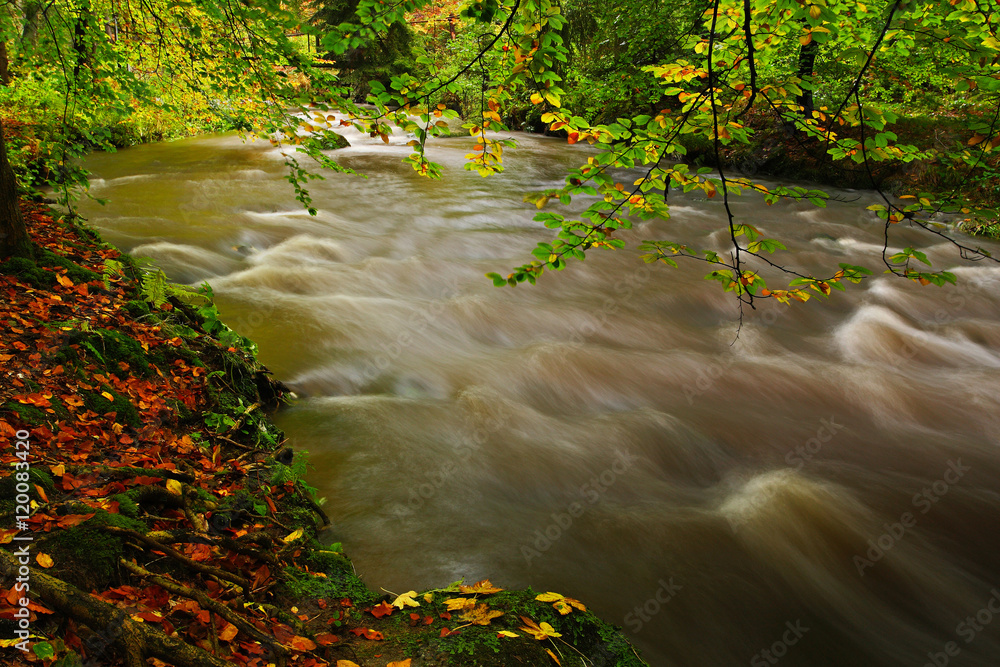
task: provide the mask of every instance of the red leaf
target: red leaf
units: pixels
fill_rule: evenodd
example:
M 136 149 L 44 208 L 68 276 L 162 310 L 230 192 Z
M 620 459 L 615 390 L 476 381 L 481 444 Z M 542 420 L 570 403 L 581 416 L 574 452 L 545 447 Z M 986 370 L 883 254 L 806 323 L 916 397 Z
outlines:
M 369 610 L 375 618 L 381 618 L 385 616 L 391 615 L 396 608 L 383 601 L 382 603 L 376 606 Z

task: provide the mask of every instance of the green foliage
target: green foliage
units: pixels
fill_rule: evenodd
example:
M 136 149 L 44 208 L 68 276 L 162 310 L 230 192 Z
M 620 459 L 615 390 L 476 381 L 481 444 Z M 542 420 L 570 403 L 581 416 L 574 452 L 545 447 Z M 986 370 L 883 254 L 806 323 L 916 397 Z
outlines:
M 368 100 L 376 112 L 351 115 L 357 129 L 385 137 L 391 124 L 414 132 L 413 153 L 405 160 L 421 173 L 436 178 L 441 170 L 425 158 L 429 132 L 414 131 L 413 115 L 428 124 L 436 99 L 459 98 L 470 117 L 464 127 L 475 142 L 465 167 L 485 176 L 503 171 L 504 153 L 513 143 L 501 135 L 526 104 L 534 109 L 526 115 L 573 143 L 587 141 L 598 151 L 566 175 L 565 184 L 525 196 L 540 210 L 534 219 L 557 233 L 532 251 L 534 259 L 505 274 L 487 273 L 496 286 L 534 283 L 545 270 L 561 270 L 595 248 L 619 249 L 625 244 L 614 235 L 639 220 L 670 217 L 666 194 L 672 188 L 722 199 L 732 248 L 725 254 L 662 240 L 647 240 L 641 247 L 644 261 L 676 266 L 679 258 L 712 264 L 707 277 L 751 307 L 758 297 L 800 302 L 862 280 L 872 272 L 862 267 L 842 267 L 814 276 L 771 256 L 788 252 L 781 239 L 765 239 L 730 210 L 729 198 L 748 190 L 760 192 L 768 204 L 791 199 L 825 206 L 829 197 L 823 191 L 766 184 L 754 177 L 692 169 L 669 160 L 698 143 L 718 159 L 723 148 L 751 143 L 756 130 L 745 122 L 746 114 L 767 115 L 799 143 L 815 147 L 828 163 L 858 164 L 871 175 L 875 165 L 939 162 L 963 167 L 964 180 L 982 184 L 998 161 L 989 153 L 1000 144 L 1000 81 L 994 72 L 1000 49 L 995 31 L 1000 19 L 971 0 L 923 3 L 810 3 L 787 0 L 716 0 L 708 5 L 690 2 L 605 4 L 580 0 L 564 6 L 548 0 L 467 4 L 461 15 L 469 20 L 451 42 L 417 59 L 425 73 L 393 77 L 390 87 L 373 85 Z M 972 209 L 961 200 L 963 185 L 950 192 L 913 194 L 913 205 L 887 199 L 882 215 L 888 239 L 899 221 L 935 236 L 949 237 L 950 230 L 929 218 L 940 212 L 986 217 L 995 216 L 994 206 Z M 943 98 L 950 109 L 970 111 L 962 124 L 966 144 L 935 147 L 902 142 L 895 126 L 909 106 Z M 423 5 L 403 2 L 387 12 L 376 0 L 361 0 L 352 22 L 343 23 L 324 40 L 336 54 L 357 48 Z M 890 272 L 923 284 L 953 282 L 950 272 L 916 270 L 914 254 L 885 258 Z M 571 216 L 551 209 L 571 204 L 579 194 L 591 197 L 583 213 Z M 984 250 L 955 241 L 963 255 L 989 257 Z M 623 169 L 640 170 L 641 178 L 621 181 Z M 449 49 L 462 55 L 445 64 L 439 55 Z M 876 189 L 880 183 L 870 176 L 866 185 Z

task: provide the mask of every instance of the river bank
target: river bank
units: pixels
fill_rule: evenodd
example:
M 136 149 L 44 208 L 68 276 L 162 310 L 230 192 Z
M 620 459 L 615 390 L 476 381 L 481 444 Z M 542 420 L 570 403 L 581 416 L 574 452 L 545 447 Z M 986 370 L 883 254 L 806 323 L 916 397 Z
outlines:
M 75 665 L 86 659 L 103 664 L 140 665 L 147 657 L 177 665 L 267 664 L 326 665 L 470 665 L 549 664 L 555 655 L 564 664 L 640 665 L 644 664 L 618 630 L 602 622 L 574 600 L 528 590 L 504 591 L 487 582 L 453 584 L 424 592 L 374 593 L 359 579 L 341 546 L 320 535 L 329 521 L 303 478 L 305 457 L 291 449 L 266 413 L 281 404 L 285 390 L 254 357 L 249 343 L 220 324 L 210 298 L 160 284 L 77 220 L 53 217 L 46 208 L 28 203 L 23 209 L 38 250 L 34 262 L 17 258 L 0 264 L 5 331 L 0 332 L 0 369 L 6 380 L 0 394 L 0 436 L 4 437 L 0 541 L 2 651 L 9 664 Z

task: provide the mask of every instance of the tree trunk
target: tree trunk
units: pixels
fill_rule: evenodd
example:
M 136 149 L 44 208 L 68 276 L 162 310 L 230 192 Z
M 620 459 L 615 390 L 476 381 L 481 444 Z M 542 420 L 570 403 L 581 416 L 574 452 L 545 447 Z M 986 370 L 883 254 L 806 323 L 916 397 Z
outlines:
M 31 257 L 33 253 L 30 239 L 17 200 L 15 178 L 9 163 L 4 139 L 2 123 L 0 123 L 0 260 L 12 256 Z
M 814 39 L 807 44 L 801 47 L 799 53 L 797 74 L 799 78 L 811 85 L 815 66 L 815 62 L 819 49 L 819 45 Z M 811 118 L 814 106 L 812 90 L 803 89 L 802 94 L 798 96 L 796 101 L 802 108 L 803 117 Z
M 32 52 L 37 44 L 39 15 L 41 11 L 41 4 L 33 0 L 25 3 L 23 7 L 24 16 L 24 20 L 21 39 L 22 45 L 22 53 L 25 51 Z
M 0 39 L 0 84 L 7 86 L 10 82 L 9 61 L 6 40 Z

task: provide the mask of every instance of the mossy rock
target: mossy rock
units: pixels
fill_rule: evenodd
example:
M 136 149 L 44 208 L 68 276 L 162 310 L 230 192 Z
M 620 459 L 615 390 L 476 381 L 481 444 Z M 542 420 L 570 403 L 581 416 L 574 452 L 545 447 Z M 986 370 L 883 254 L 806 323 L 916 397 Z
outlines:
M 78 331 L 71 332 L 68 341 L 68 345 L 76 345 L 96 361 L 102 367 L 113 373 L 122 373 L 121 363 L 127 364 L 129 372 L 137 376 L 147 377 L 155 373 L 150 364 L 163 365 L 164 361 L 161 355 L 145 351 L 137 340 L 116 330 L 108 329 L 97 329 L 86 332 Z M 57 355 L 57 359 L 64 363 L 72 363 L 73 359 L 64 349 L 63 354 Z
M 309 138 L 304 142 L 306 146 L 318 148 L 320 150 L 333 150 L 350 147 L 349 141 L 341 135 L 335 132 L 329 131 Z
M 56 284 L 56 273 L 45 268 L 57 267 L 66 269 L 66 275 L 75 283 L 85 283 L 101 279 L 100 275 L 82 267 L 69 260 L 43 248 L 34 248 L 34 260 L 21 257 L 14 257 L 0 264 L 0 273 L 17 277 L 37 288 L 47 288 Z
M 24 425 L 29 426 L 34 426 L 43 424 L 47 422 L 49 417 L 44 411 L 39 408 L 19 403 L 15 401 L 9 401 L 3 405 L 4 410 L 10 411 L 16 415 L 16 419 Z
M 355 606 L 359 608 L 373 604 L 377 598 L 367 587 L 355 573 L 350 560 L 343 554 L 316 547 L 307 553 L 306 560 L 312 570 L 327 576 L 316 576 L 293 567 L 286 568 L 283 585 L 291 599 L 329 599 L 350 598 Z
M 110 394 L 114 400 L 109 400 L 101 393 L 83 393 L 82 397 L 87 408 L 99 414 L 107 414 L 114 411 L 117 415 L 117 420 L 126 423 L 134 428 L 138 428 L 141 424 L 141 419 L 137 410 L 130 400 L 114 391 L 110 386 L 105 385 L 101 387 L 101 392 Z
M 141 300 L 130 300 L 124 306 L 124 308 L 133 319 L 138 319 L 144 316 L 150 315 L 152 311 L 151 311 L 148 303 Z
M 119 514 L 114 514 L 98 509 L 93 518 L 71 528 L 50 533 L 40 542 L 38 549 L 51 556 L 56 564 L 52 574 L 86 590 L 102 590 L 116 583 L 118 579 L 118 562 L 125 552 L 124 540 L 101 529 L 104 525 L 137 531 L 145 535 L 147 529 L 144 523 Z M 96 511 L 84 505 L 68 507 L 69 512 L 88 513 Z
M 14 257 L 0 264 L 0 274 L 9 275 L 16 277 L 28 283 L 36 288 L 45 288 L 55 284 L 55 275 L 39 267 L 35 262 L 30 259 L 19 257 Z

